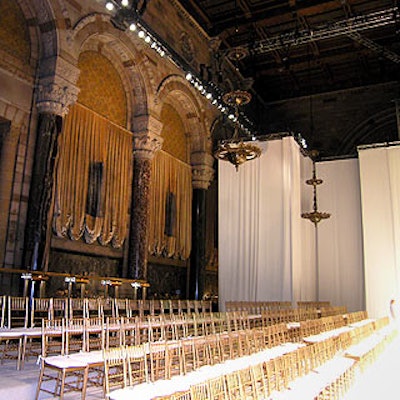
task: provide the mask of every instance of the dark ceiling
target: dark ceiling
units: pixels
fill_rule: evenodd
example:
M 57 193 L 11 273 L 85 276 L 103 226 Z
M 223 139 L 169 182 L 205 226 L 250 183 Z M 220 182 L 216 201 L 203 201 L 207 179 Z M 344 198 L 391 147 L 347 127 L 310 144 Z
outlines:
M 399 1 L 387 0 L 255 0 L 181 0 L 179 1 L 210 36 L 219 38 L 221 42 L 216 57 L 226 56 L 227 50 L 241 46 L 247 49 L 248 55 L 238 63 L 239 70 L 245 78 L 252 78 L 253 97 L 261 104 L 311 95 L 400 80 L 400 30 Z

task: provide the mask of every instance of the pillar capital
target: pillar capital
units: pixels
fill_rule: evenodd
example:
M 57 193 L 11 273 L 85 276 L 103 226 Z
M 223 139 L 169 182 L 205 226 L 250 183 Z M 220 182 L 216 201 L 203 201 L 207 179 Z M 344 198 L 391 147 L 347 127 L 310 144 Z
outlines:
M 192 184 L 194 189 L 208 189 L 214 177 L 214 171 L 213 167 L 214 159 L 212 155 L 208 153 L 203 151 L 202 151 L 192 153 L 191 157 L 192 173 Z
M 43 61 L 41 65 L 38 89 L 36 100 L 36 105 L 40 113 L 48 113 L 63 116 L 68 112 L 69 106 L 75 103 L 78 97 L 79 89 L 76 85 L 79 75 L 79 70 L 76 66 L 60 57 L 49 57 Z
M 135 133 L 133 137 L 134 137 L 134 157 L 141 159 L 146 159 L 151 160 L 154 156 L 156 152 L 160 150 L 162 146 L 163 138 L 160 136 L 150 132 L 144 132 L 142 133 Z
M 144 115 L 136 117 L 133 122 L 134 140 L 134 155 L 139 158 L 146 159 L 152 159 L 157 151 L 158 151 L 162 148 L 163 138 L 161 137 L 162 123 L 158 119 L 148 113 L 147 115 Z

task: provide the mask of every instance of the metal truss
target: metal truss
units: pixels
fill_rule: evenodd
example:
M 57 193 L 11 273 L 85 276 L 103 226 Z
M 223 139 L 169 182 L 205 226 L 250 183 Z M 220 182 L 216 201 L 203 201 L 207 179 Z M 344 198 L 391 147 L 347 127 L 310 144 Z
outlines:
M 359 32 L 384 26 L 397 23 L 396 22 L 399 17 L 399 11 L 398 7 L 394 7 L 388 9 L 364 15 L 357 16 L 319 26 L 312 29 L 305 29 L 294 32 L 290 32 L 268 38 L 256 42 L 250 50 L 256 54 L 261 54 L 287 48 L 291 46 L 296 46 L 313 42 L 345 35 L 351 37 L 366 46 L 372 49 L 381 51 L 382 47 L 367 39 L 362 38 L 361 35 L 357 35 Z M 393 53 L 393 62 L 398 62 L 399 57 Z

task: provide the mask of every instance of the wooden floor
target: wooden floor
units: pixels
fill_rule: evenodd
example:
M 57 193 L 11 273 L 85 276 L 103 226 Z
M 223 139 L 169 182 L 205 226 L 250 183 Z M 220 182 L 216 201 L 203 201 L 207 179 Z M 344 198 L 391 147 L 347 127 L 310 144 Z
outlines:
M 363 374 L 359 376 L 356 383 L 353 387 L 346 395 L 343 400 L 396 400 L 400 399 L 400 392 L 399 388 L 400 378 L 400 338 L 398 337 L 391 343 L 387 347 L 374 364 L 370 366 Z M 5 361 L 0 367 L 0 400 L 34 400 L 39 371 L 39 367 L 32 358 L 26 364 L 23 370 L 16 371 L 15 366 L 15 362 L 10 360 Z M 101 388 L 89 388 L 86 397 L 87 400 L 97 400 L 104 399 Z M 79 393 L 69 393 L 63 397 L 67 400 L 80 399 Z M 41 393 L 39 400 L 54 398 L 44 393 Z

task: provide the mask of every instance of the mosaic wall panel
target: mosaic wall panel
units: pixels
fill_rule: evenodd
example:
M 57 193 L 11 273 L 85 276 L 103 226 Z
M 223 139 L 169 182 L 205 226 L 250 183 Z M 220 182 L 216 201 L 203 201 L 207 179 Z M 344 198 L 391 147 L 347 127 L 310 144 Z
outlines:
M 161 122 L 163 123 L 163 127 L 161 135 L 164 139 L 163 146 L 163 150 L 167 152 L 182 161 L 189 163 L 190 161 L 188 155 L 187 144 L 184 125 L 180 116 L 178 112 L 169 104 L 165 104 L 162 109 L 161 116 Z
M 149 263 L 148 268 L 148 281 L 151 285 L 148 291 L 148 298 L 161 298 L 159 299 L 175 298 L 186 299 L 186 280 L 187 268 L 166 265 L 152 264 Z
M 76 274 L 92 276 L 119 276 L 120 260 L 106 257 L 98 257 L 89 255 L 69 253 L 56 250 L 52 250 L 50 254 L 49 265 L 49 271 L 55 272 L 66 273 L 73 275 Z M 66 285 L 63 278 L 58 278 L 52 277 L 47 284 L 47 296 L 57 296 L 57 291 L 61 289 L 66 289 Z M 86 287 L 87 292 L 86 295 L 92 297 L 102 296 L 104 293 L 104 288 L 98 280 L 92 280 Z M 79 288 L 73 285 L 73 292 L 72 294 L 75 298 L 80 296 Z
M 16 57 L 25 63 L 29 63 L 30 53 L 30 41 L 28 28 L 23 14 L 16 1 L 14 0 L 0 0 L 0 49 Z
M 126 127 L 127 115 L 127 107 L 125 91 L 120 77 L 113 65 L 109 62 L 107 58 L 100 54 L 92 51 L 88 51 L 80 54 L 78 66 L 81 72 L 78 81 L 78 86 L 80 90 L 78 101 L 82 104 L 120 126 Z

